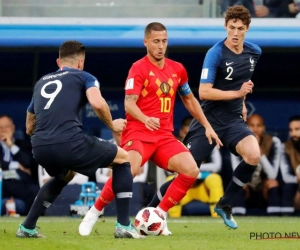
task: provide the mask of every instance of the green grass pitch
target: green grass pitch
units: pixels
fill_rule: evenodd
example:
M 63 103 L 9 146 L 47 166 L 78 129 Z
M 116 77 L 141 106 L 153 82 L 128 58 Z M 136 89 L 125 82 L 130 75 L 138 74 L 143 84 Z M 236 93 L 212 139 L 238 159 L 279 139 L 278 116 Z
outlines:
M 134 250 L 138 249 L 143 250 L 174 250 L 178 249 L 187 250 L 200 250 L 204 249 L 213 250 L 217 249 L 224 250 L 270 249 L 274 250 L 287 249 L 300 249 L 300 217 L 236 217 L 239 228 L 236 230 L 227 229 L 220 218 L 202 217 L 184 217 L 177 219 L 168 219 L 168 228 L 173 232 L 173 236 L 148 236 L 147 238 L 138 240 L 130 239 L 116 239 L 113 237 L 114 225 L 116 218 L 112 217 L 100 218 L 94 228 L 90 236 L 83 237 L 78 234 L 78 228 L 81 218 L 61 217 L 41 217 L 38 222 L 39 229 L 40 233 L 47 235 L 47 239 L 19 239 L 15 237 L 18 226 L 25 218 L 13 218 L 4 216 L 0 218 L 0 250 L 13 250 L 17 249 L 24 250 L 74 250 L 99 250 L 113 249 L 120 250 Z

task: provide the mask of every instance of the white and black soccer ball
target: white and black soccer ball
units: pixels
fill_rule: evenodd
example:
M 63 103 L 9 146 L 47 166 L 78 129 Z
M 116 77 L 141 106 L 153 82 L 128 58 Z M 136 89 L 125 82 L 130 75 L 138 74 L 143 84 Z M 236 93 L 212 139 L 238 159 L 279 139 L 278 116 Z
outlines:
M 166 225 L 166 219 L 164 215 L 156 208 L 152 207 L 148 207 L 144 208 L 138 212 L 135 218 L 135 226 L 137 231 L 142 235 L 156 235 L 156 236 L 160 235 L 163 231 Z

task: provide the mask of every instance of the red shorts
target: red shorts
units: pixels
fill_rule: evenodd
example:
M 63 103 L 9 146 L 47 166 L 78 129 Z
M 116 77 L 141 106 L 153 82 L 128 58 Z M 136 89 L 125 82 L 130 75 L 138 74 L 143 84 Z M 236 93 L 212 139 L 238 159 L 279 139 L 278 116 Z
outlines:
M 182 143 L 183 142 L 178 141 L 172 133 L 168 132 L 169 133 L 163 133 L 159 135 L 155 134 L 155 142 L 147 142 L 140 139 L 131 139 L 132 136 L 130 135 L 122 139 L 121 147 L 127 151 L 134 150 L 140 153 L 142 157 L 142 162 L 141 167 L 149 160 L 153 161 L 156 165 L 167 170 L 169 159 L 175 155 L 184 152 L 190 152 Z

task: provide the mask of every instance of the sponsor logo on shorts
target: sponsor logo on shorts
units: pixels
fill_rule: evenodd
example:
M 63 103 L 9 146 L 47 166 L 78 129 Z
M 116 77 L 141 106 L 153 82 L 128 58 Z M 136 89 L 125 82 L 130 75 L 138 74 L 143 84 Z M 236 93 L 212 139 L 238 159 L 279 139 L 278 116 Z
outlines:
M 131 140 L 127 142 L 126 145 L 128 147 L 132 145 L 133 143 L 133 141 Z

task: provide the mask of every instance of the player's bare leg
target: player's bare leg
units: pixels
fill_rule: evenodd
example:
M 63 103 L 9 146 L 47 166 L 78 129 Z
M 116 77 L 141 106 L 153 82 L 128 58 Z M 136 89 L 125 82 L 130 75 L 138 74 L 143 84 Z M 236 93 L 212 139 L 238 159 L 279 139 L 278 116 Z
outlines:
M 167 211 L 183 198 L 186 194 L 188 190 L 193 184 L 199 174 L 199 170 L 195 161 L 192 156 L 189 152 L 182 152 L 172 157 L 169 161 L 168 170 L 179 173 L 178 175 L 171 184 L 168 188 L 166 194 L 165 194 L 157 208 L 162 212 L 165 217 L 167 217 Z M 162 234 L 166 236 L 173 234 L 169 230 L 166 223 L 166 226 Z

